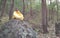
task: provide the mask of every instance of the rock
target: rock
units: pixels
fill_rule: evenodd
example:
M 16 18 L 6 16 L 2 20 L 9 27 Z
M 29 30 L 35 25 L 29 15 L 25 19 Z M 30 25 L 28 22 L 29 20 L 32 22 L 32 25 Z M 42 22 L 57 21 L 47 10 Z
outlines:
M 1 28 L 0 34 L 0 38 L 36 38 L 36 34 L 38 34 L 34 31 L 29 23 L 25 21 L 15 20 L 17 19 L 13 19 L 4 24 Z
M 60 23 L 55 23 L 55 32 L 56 36 L 60 36 Z

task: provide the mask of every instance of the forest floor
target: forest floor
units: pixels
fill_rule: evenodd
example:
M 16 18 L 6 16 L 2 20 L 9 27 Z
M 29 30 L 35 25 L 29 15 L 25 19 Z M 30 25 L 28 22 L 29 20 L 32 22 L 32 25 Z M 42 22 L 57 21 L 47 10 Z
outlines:
M 56 25 L 52 24 L 51 25 L 50 24 L 48 28 L 47 28 L 49 33 L 45 34 L 41 33 L 38 35 L 38 38 L 59 38 L 57 37 L 56 37 L 55 30 L 55 26 Z
M 52 25 L 51 22 L 48 23 L 50 24 L 48 28 L 49 33 L 45 34 L 44 34 L 40 32 L 38 32 L 37 38 L 58 38 L 60 37 L 56 37 L 55 30 L 55 24 L 53 23 Z M 39 26 L 34 26 L 35 29 L 37 27 L 37 30 L 41 29 L 39 27 Z M 7 19 L 2 19 L 6 22 Z M 4 23 L 5 22 L 1 22 L 0 25 Z
M 52 21 L 48 22 L 49 27 L 48 27 L 48 31 L 50 32 L 46 34 L 43 34 L 44 33 L 38 32 L 37 38 L 60 38 L 60 37 L 56 37 L 56 34 L 55 34 L 55 23 L 52 23 Z M 32 26 L 38 30 L 40 30 L 40 25 L 39 25 L 39 21 L 37 21 L 37 18 L 36 20 L 38 23 L 36 24 L 35 19 L 34 22 L 33 22 L 30 20 L 30 22 L 32 22 L 32 25 L 34 25 L 33 23 L 35 23 L 35 26 Z M 2 20 L 2 22 L 0 22 L 0 27 L 3 24 L 8 21 L 8 17 L 3 17 L 1 20 Z M 37 25 L 38 24 L 38 25 Z

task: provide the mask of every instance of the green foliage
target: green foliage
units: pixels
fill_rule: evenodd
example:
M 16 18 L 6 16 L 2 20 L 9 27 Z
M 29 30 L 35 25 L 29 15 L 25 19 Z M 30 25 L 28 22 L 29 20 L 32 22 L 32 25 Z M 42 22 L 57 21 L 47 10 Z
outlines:
M 55 8 L 56 4 L 56 2 L 51 2 L 51 4 L 47 6 L 49 6 L 49 8 Z
M 14 0 L 14 4 L 15 6 L 13 7 L 20 9 L 18 10 L 22 10 L 23 6 L 23 4 L 22 0 Z

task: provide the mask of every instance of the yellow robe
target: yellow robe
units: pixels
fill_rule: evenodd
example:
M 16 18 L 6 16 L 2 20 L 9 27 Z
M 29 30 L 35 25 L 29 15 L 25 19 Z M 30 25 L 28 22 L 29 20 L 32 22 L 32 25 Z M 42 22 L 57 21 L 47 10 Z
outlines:
M 23 14 L 18 10 L 19 11 L 14 11 L 13 14 L 12 18 L 19 19 L 19 20 L 23 20 L 24 18 Z

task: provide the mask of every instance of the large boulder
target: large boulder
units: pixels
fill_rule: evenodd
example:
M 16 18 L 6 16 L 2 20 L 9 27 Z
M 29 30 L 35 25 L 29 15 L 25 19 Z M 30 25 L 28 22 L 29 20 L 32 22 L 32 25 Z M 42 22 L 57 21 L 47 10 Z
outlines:
M 11 20 L 3 25 L 0 30 L 0 38 L 36 38 L 36 34 L 37 34 L 33 29 L 29 23 L 25 21 L 22 21 L 14 19 L 12 20 Z

